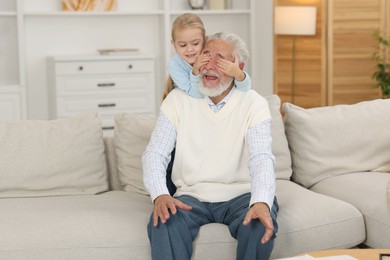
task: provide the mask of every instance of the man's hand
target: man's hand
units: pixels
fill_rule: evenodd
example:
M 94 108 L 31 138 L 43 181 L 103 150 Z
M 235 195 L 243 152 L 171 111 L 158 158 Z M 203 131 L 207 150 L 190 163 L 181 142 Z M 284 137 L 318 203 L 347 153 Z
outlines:
M 233 77 L 237 80 L 239 81 L 243 81 L 245 78 L 245 74 L 240 67 L 240 65 L 238 61 L 238 57 L 236 55 L 234 62 L 224 59 L 219 59 L 217 63 L 218 66 L 222 72 L 229 76 Z
M 193 65 L 192 74 L 196 76 L 199 75 L 200 71 L 200 67 L 201 67 L 209 62 L 211 58 L 209 54 L 200 54 L 197 58 Z
M 261 243 L 263 244 L 267 243 L 269 240 L 273 235 L 274 228 L 268 205 L 264 203 L 254 203 L 253 205 L 249 210 L 247 213 L 243 223 L 244 225 L 248 225 L 253 219 L 257 219 L 263 224 L 265 228 L 265 232 L 263 238 L 262 236 Z
M 185 204 L 169 195 L 164 194 L 157 197 L 154 202 L 155 206 L 154 205 L 153 218 L 153 224 L 155 228 L 158 224 L 158 219 L 159 217 L 161 221 L 164 225 L 170 216 L 170 211 L 174 216 L 176 213 L 178 208 L 185 210 L 190 210 L 193 208 L 192 207 Z

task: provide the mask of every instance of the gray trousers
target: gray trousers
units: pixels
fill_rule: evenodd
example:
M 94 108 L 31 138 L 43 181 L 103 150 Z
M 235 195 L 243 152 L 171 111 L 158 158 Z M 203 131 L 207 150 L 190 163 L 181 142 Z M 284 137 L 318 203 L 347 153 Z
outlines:
M 273 220 L 274 230 L 274 236 L 265 244 L 261 244 L 260 241 L 266 230 L 259 220 L 253 220 L 247 225 L 242 225 L 247 212 L 250 199 L 250 193 L 246 193 L 231 200 L 226 202 L 214 203 L 209 203 L 201 202 L 195 198 L 185 195 L 175 198 L 192 207 L 192 210 L 188 211 L 178 209 L 177 213 L 171 216 L 164 225 L 159 221 L 157 228 L 153 226 L 153 213 L 148 224 L 148 231 L 152 252 L 152 260 L 162 259 L 167 260 L 183 260 L 190 259 L 192 254 L 192 243 L 196 237 L 201 226 L 210 223 L 221 223 L 228 226 L 231 234 L 238 242 L 236 259 L 241 260 L 269 260 L 274 244 L 275 234 L 277 233 L 278 227 L 276 220 L 277 216 L 278 206 L 276 196 L 271 211 L 271 216 Z

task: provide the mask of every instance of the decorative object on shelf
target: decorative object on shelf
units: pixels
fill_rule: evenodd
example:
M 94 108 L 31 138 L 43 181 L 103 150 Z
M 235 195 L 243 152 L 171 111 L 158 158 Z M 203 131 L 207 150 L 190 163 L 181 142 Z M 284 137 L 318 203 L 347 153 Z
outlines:
M 386 40 L 386 37 L 382 36 L 379 30 L 374 32 L 374 38 L 377 40 L 378 44 L 375 48 L 375 51 L 372 56 L 373 60 L 377 61 L 376 70 L 372 77 L 377 82 L 372 86 L 375 88 L 381 88 L 382 98 L 390 98 L 390 60 L 389 56 L 390 48 L 390 38 Z
M 227 1 L 223 0 L 208 0 L 208 6 L 210 10 L 222 10 L 226 8 L 225 3 Z
M 291 103 L 295 103 L 295 85 L 296 49 L 296 36 L 312 36 L 316 34 L 316 15 L 317 11 L 316 7 L 312 6 L 277 6 L 275 9 L 275 34 L 280 35 L 292 35 L 292 61 L 291 68 L 292 72 L 291 81 Z
M 111 11 L 116 9 L 116 0 L 62 0 L 62 10 L 65 11 Z
M 191 8 L 194 9 L 204 9 L 205 3 L 206 5 L 206 0 L 188 0 L 188 2 Z
M 132 55 L 139 54 L 139 49 L 135 48 L 115 48 L 111 49 L 99 49 L 97 50 L 100 55 Z

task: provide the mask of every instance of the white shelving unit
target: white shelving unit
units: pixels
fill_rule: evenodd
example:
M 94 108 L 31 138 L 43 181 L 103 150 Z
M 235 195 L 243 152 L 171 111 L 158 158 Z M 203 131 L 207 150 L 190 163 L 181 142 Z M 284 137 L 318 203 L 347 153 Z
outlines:
M 0 120 L 12 120 L 25 118 L 26 114 L 25 83 L 24 78 L 20 70 L 20 66 L 22 62 L 20 58 L 19 37 L 20 22 L 19 15 L 17 11 L 17 3 L 14 1 L 0 1 L 0 32 L 1 36 L 0 47 Z
M 47 56 L 84 55 L 97 54 L 97 49 L 114 48 L 139 48 L 141 53 L 153 56 L 155 60 L 155 88 L 156 102 L 153 106 L 157 115 L 160 99 L 167 75 L 166 62 L 174 51 L 171 45 L 171 25 L 174 19 L 183 12 L 194 12 L 203 19 L 208 35 L 219 31 L 231 31 L 241 36 L 248 44 L 252 53 L 256 53 L 255 48 L 257 48 L 255 25 L 255 13 L 257 1 L 253 0 L 231 0 L 231 9 L 219 10 L 191 10 L 186 0 L 117 0 L 117 10 L 110 12 L 61 12 L 61 0 L 0 0 L 0 34 L 3 38 L 0 42 L 0 109 L 6 96 L 12 93 L 13 107 L 20 108 L 8 113 L 0 113 L 0 119 L 50 119 L 50 100 L 48 78 Z M 245 69 L 251 76 L 256 58 L 251 58 Z

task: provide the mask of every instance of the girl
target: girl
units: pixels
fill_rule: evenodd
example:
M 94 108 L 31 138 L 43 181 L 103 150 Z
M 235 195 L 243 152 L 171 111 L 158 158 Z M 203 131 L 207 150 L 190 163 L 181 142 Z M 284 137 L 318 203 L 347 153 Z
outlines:
M 169 59 L 167 66 L 170 76 L 167 81 L 163 94 L 163 100 L 175 86 L 184 91 L 189 95 L 195 98 L 203 98 L 197 87 L 200 81 L 200 73 L 199 68 L 208 62 L 210 58 L 207 54 L 202 54 L 203 47 L 207 38 L 204 25 L 199 16 L 189 13 L 184 13 L 176 18 L 172 26 L 171 41 L 176 51 L 176 53 Z M 237 61 L 233 63 L 227 60 L 221 59 L 218 64 L 222 72 L 235 78 L 235 83 L 238 88 L 243 91 L 246 91 L 250 89 L 251 81 L 249 75 L 240 69 Z

